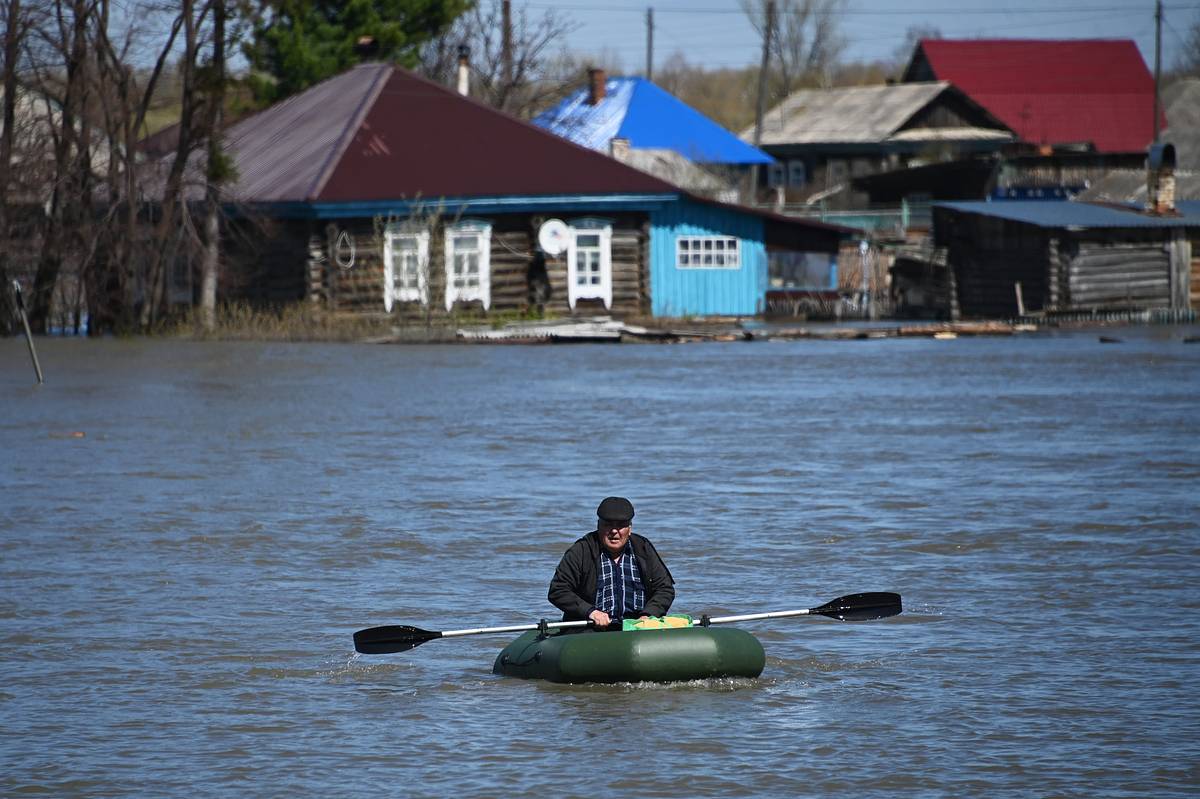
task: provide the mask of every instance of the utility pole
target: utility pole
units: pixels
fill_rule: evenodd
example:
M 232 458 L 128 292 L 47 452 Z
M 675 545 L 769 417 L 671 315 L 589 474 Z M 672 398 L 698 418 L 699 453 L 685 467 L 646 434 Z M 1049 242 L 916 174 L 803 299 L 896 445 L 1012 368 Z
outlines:
M 1156 0 L 1156 9 L 1155 14 L 1156 28 L 1155 51 L 1154 96 L 1153 139 L 1153 143 L 1158 144 L 1160 136 L 1159 126 L 1160 118 L 1161 45 L 1161 36 L 1163 11 L 1162 11 L 1162 0 Z
M 775 0 L 767 0 L 766 7 L 766 22 L 764 31 L 761 64 L 758 82 L 754 142 L 755 147 L 759 147 L 761 143 L 764 111 L 765 106 L 768 71 L 774 24 L 775 8 Z M 756 197 L 758 189 L 758 182 L 759 166 L 754 164 L 751 171 L 751 191 Z
M 502 107 L 507 105 L 508 93 L 512 90 L 513 82 L 512 39 L 511 0 L 503 0 L 502 5 L 502 74 L 503 88 L 501 96 Z
M 647 39 L 646 62 L 646 80 L 653 81 L 653 40 L 654 28 L 653 7 L 647 7 Z

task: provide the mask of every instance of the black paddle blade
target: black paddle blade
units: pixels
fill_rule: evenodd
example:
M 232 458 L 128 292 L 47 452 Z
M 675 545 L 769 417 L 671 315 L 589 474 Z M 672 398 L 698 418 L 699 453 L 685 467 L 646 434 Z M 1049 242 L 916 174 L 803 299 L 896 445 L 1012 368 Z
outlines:
M 811 610 L 811 613 L 841 620 L 859 621 L 886 618 L 903 612 L 900 594 L 885 592 L 869 592 L 844 596 Z
M 442 632 L 428 631 L 405 625 L 388 625 L 360 630 L 354 634 L 355 650 L 362 654 L 382 654 L 403 652 L 442 636 Z

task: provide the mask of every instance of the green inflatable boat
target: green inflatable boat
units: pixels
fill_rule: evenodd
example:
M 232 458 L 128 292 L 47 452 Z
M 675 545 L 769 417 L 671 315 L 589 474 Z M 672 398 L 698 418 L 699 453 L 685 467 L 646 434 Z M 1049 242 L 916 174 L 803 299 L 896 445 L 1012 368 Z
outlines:
M 514 677 L 540 679 L 560 683 L 672 682 L 727 677 L 757 678 L 765 666 L 764 648 L 753 635 L 739 629 L 698 626 L 639 629 L 627 622 L 625 630 L 600 632 L 569 632 L 558 630 L 532 630 L 521 635 L 500 653 L 493 666 L 493 673 Z

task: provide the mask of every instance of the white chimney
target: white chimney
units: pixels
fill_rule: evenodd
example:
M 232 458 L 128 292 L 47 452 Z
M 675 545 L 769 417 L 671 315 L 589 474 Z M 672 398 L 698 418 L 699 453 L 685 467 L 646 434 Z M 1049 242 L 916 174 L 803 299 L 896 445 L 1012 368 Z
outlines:
M 616 160 L 624 162 L 628 160 L 630 148 L 630 139 L 621 137 L 615 137 L 610 140 L 610 156 Z
M 460 95 L 464 96 L 468 96 L 469 92 L 469 48 L 465 45 L 459 45 L 458 52 L 457 90 Z

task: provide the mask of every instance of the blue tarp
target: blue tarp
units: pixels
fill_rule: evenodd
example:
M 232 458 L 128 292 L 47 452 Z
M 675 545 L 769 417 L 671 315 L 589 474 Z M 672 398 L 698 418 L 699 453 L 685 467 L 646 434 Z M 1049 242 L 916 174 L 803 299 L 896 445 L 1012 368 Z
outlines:
M 589 89 L 584 88 L 569 96 L 558 105 L 535 118 L 534 123 L 582 146 L 607 153 L 613 137 L 628 139 L 632 148 L 673 150 L 694 162 L 704 164 L 769 164 L 773 159 L 648 80 L 637 77 L 607 79 L 605 98 L 595 106 L 588 104 Z

